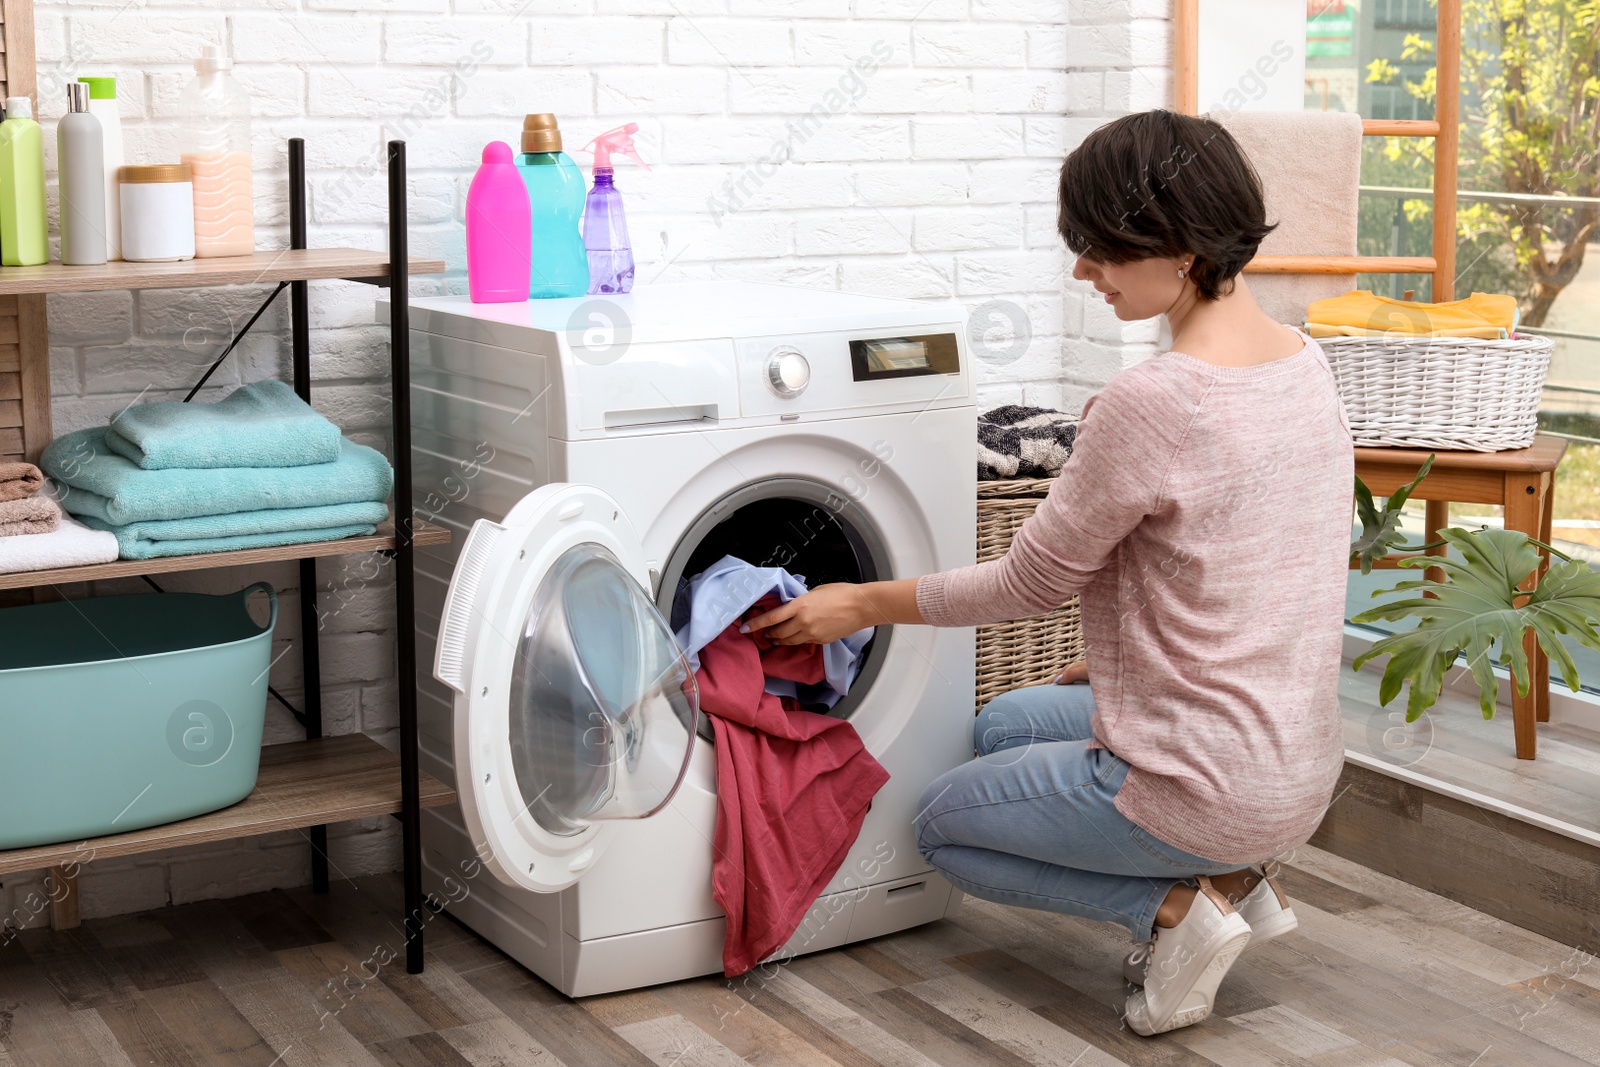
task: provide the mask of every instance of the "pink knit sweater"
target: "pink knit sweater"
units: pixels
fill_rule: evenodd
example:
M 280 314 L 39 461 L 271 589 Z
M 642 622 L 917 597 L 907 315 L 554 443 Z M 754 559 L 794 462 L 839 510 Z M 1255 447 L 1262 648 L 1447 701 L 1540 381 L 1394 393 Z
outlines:
M 1132 765 L 1115 804 L 1131 821 L 1160 839 L 1210 860 L 1252 862 L 1286 851 L 1310 838 L 1328 805 L 1342 765 L 1342 725 L 1337 691 L 1352 510 L 1353 451 L 1344 410 L 1321 348 L 1308 339 L 1300 353 L 1251 368 L 1223 368 L 1174 351 L 1127 369 L 1089 401 L 1069 461 L 1004 558 L 919 579 L 916 602 L 925 621 L 946 627 L 987 623 L 1040 614 L 1080 594 L 1089 673 L 1095 699 L 1094 740 Z

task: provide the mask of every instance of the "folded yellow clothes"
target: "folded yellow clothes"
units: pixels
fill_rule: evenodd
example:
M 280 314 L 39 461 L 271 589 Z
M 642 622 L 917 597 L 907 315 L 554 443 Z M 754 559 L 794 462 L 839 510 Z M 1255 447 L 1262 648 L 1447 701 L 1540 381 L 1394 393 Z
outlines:
M 1373 337 L 1378 338 L 1395 336 L 1397 331 L 1348 326 L 1332 326 L 1319 323 L 1306 323 L 1306 332 L 1313 338 L 1352 337 Z M 1491 339 L 1505 339 L 1506 331 L 1498 327 L 1484 326 L 1432 330 L 1427 336 L 1440 337 Z M 1414 336 L 1408 333 L 1404 336 Z
M 60 511 L 56 503 L 47 496 L 38 495 L 31 497 L 0 502 L 0 537 L 22 535 L 51 533 L 60 524 Z
M 1355 290 L 1339 296 L 1313 302 L 1308 306 L 1306 320 L 1307 326 L 1348 327 L 1384 334 L 1451 336 L 1479 336 L 1443 332 L 1467 329 L 1499 331 L 1490 336 L 1507 338 L 1515 331 L 1518 320 L 1517 300 L 1510 295 L 1475 293 L 1464 299 L 1442 303 L 1407 301 L 1378 296 L 1368 290 Z

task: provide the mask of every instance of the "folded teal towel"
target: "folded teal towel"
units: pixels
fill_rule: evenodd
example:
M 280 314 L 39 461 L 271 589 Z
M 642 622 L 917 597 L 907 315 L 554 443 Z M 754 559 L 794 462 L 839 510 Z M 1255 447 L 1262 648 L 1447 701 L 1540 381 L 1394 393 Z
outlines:
M 206 404 L 165 401 L 131 406 L 112 419 L 104 440 L 108 448 L 144 469 L 267 467 L 283 467 L 335 462 L 339 456 L 340 429 L 300 399 L 289 385 L 275 379 L 244 385 L 219 402 Z
M 379 501 L 300 508 L 281 508 L 172 520 L 156 520 L 114 525 L 91 516 L 83 516 L 83 523 L 92 528 L 116 535 L 120 559 L 139 559 L 273 547 L 370 534 L 389 516 L 388 505 Z
M 39 465 L 58 483 L 62 506 L 73 515 L 95 517 L 112 527 L 150 520 L 181 519 L 280 508 L 296 508 L 388 500 L 394 475 L 386 459 L 375 450 L 343 439 L 337 462 L 282 468 L 232 468 L 145 470 L 105 448 L 105 428 L 99 427 L 67 433 L 46 447 Z

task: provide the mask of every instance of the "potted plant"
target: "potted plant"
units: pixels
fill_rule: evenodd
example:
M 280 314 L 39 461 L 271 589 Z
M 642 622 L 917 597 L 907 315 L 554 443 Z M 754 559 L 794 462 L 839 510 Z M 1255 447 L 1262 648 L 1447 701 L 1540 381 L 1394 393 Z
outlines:
M 1577 668 L 1559 636 L 1570 633 L 1586 646 L 1600 650 L 1600 637 L 1592 623 L 1600 618 L 1600 573 L 1522 532 L 1489 528 L 1469 529 L 1454 527 L 1439 531 L 1440 541 L 1408 546 L 1399 525 L 1401 507 L 1427 474 L 1435 457 L 1430 456 L 1410 482 L 1379 506 L 1359 476 L 1354 483 L 1361 533 L 1351 545 L 1351 558 L 1367 575 L 1375 562 L 1394 552 L 1414 553 L 1446 544 L 1460 555 L 1401 559 L 1399 567 L 1441 567 L 1447 580 L 1413 579 L 1373 593 L 1374 598 L 1404 592 L 1414 595 L 1384 603 L 1352 618 L 1359 623 L 1417 617 L 1415 628 L 1385 636 L 1353 661 L 1354 670 L 1381 656 L 1389 656 L 1379 690 L 1380 704 L 1387 706 L 1408 682 L 1407 722 L 1414 721 L 1437 701 L 1447 672 L 1462 654 L 1479 689 L 1480 706 L 1486 719 L 1494 716 L 1498 691 L 1494 652 L 1499 645 L 1499 666 L 1508 667 L 1519 695 L 1527 695 L 1531 678 L 1523 637 L 1530 631 L 1573 692 L 1580 688 Z M 1519 587 L 1538 571 L 1543 561 L 1538 548 L 1558 558 L 1531 591 Z

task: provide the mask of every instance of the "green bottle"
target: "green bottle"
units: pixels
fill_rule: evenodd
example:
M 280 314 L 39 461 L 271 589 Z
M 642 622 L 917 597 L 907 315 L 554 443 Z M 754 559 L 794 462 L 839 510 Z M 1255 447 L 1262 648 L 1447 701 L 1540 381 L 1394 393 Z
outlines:
M 33 120 L 31 101 L 28 97 L 8 97 L 5 101 L 5 120 L 0 123 L 0 262 L 7 266 L 44 264 L 49 261 L 43 154 L 42 128 Z

